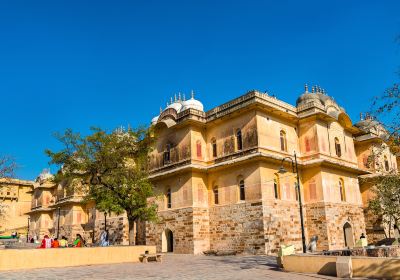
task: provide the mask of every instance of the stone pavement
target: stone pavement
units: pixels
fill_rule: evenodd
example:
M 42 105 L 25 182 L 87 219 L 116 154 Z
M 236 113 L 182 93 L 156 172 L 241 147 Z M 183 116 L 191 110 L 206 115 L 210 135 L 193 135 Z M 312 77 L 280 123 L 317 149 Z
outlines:
M 147 264 L 142 263 L 101 265 L 76 267 L 24 270 L 5 272 L 0 272 L 0 279 L 72 279 L 76 280 L 85 279 L 142 279 L 140 280 L 152 279 L 156 280 L 160 279 L 214 280 L 227 279 L 231 280 L 248 279 L 286 279 L 290 280 L 297 279 L 301 280 L 312 279 L 335 279 L 337 278 L 317 275 L 309 275 L 289 273 L 282 272 L 277 269 L 275 258 L 266 256 L 223 256 L 225 257 L 182 255 L 171 254 L 165 256 L 162 263 L 151 262 Z

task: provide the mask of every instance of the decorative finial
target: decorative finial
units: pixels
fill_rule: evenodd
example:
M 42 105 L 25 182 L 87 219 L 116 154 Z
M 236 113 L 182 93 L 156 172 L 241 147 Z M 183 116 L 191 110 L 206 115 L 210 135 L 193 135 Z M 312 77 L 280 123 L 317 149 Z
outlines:
M 315 86 L 312 86 L 312 93 L 315 93 Z
M 168 100 L 166 103 L 167 108 L 169 105 Z
M 178 95 L 178 100 L 181 101 L 181 92 L 179 92 Z
M 325 94 L 325 90 L 323 89 L 321 90 L 322 94 Z
M 363 114 L 364 113 L 360 112 L 360 120 L 363 120 Z
M 160 115 L 162 112 L 162 107 L 160 105 Z
M 173 98 L 171 96 L 170 100 L 170 104 L 174 103 L 173 102 Z
M 175 92 L 174 97 L 174 102 L 178 101 L 177 100 L 177 96 Z
M 195 91 L 191 90 L 191 98 L 194 99 L 194 92 Z
M 307 82 L 304 86 L 305 92 L 306 93 L 308 93 L 308 87 Z
M 183 101 L 186 101 L 185 93 L 183 93 Z

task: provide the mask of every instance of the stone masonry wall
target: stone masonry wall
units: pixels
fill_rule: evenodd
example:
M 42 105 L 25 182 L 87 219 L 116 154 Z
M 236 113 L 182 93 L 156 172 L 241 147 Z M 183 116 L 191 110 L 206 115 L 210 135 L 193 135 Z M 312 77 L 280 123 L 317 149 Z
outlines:
M 261 201 L 259 202 L 246 202 L 228 205 L 210 207 L 210 250 L 234 250 L 240 253 L 259 254 L 264 254 L 265 252 L 264 232 L 263 221 L 263 209 Z
M 318 237 L 317 250 L 332 250 L 345 248 L 343 225 L 347 222 L 351 225 L 353 233 L 354 243 L 358 240 L 362 233 L 365 233 L 365 225 L 363 211 L 362 207 L 357 205 L 342 203 L 331 203 L 317 202 L 319 203 L 308 204 L 305 206 L 306 210 L 306 218 L 307 232 L 309 237 L 316 235 Z
M 301 231 L 301 226 L 299 208 L 297 201 L 271 200 L 263 200 L 263 215 L 265 247 L 265 253 L 269 255 L 277 253 L 281 245 L 294 245 L 296 251 L 301 252 L 302 248 Z
M 194 254 L 201 254 L 205 251 L 210 249 L 210 223 L 209 212 L 208 208 L 193 208 L 193 236 Z
M 158 215 L 159 220 L 156 222 L 146 222 L 146 245 L 155 245 L 157 249 L 157 253 L 162 251 L 161 237 L 164 230 L 168 228 L 172 231 L 173 235 L 174 245 L 173 243 L 174 253 L 189 254 L 194 254 L 193 226 L 193 208 L 189 207 L 188 208 L 174 209 L 159 212 Z
M 310 243 L 310 238 L 314 236 L 318 236 L 317 250 L 325 250 L 329 249 L 329 241 L 327 227 L 325 203 L 309 203 L 304 205 L 306 233 L 307 238 L 306 239 L 306 244 Z
M 354 243 L 359 239 L 362 233 L 366 234 L 365 233 L 365 224 L 363 210 L 361 206 L 354 205 L 350 204 L 328 203 L 326 205 L 327 224 L 329 240 L 329 249 L 331 250 L 340 249 L 345 247 L 343 228 L 343 225 L 348 221 L 352 227 L 354 239 Z

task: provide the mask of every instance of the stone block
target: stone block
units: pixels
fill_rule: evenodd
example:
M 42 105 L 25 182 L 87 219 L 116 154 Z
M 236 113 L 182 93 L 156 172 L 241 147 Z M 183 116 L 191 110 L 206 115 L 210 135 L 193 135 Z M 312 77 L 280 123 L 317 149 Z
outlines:
M 352 268 L 352 264 L 351 257 L 343 256 L 338 256 L 336 262 L 336 267 L 337 277 L 342 278 L 352 278 L 353 273 Z

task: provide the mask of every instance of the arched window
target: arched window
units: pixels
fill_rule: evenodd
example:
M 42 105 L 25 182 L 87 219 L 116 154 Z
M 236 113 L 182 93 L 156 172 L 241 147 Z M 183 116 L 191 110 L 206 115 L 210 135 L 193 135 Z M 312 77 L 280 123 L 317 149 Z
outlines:
M 242 150 L 242 134 L 240 129 L 239 128 L 236 132 L 237 149 L 238 150 Z
M 276 174 L 275 176 L 274 181 L 274 195 L 275 199 L 280 199 L 280 191 L 279 178 Z
M 385 154 L 384 158 L 384 162 L 385 170 L 388 171 L 389 171 L 389 162 L 387 157 Z
M 295 182 L 295 187 L 296 201 L 299 201 L 299 188 L 297 186 L 297 182 Z
M 341 201 L 345 201 L 346 199 L 345 193 L 344 182 L 342 178 L 340 178 L 339 181 L 339 188 Z
M 239 199 L 240 201 L 244 201 L 245 199 L 245 184 L 243 179 L 242 178 L 239 182 Z
M 217 145 L 215 137 L 214 139 L 213 137 L 211 141 L 212 149 L 212 154 L 215 159 L 217 156 Z
M 164 165 L 169 163 L 170 161 L 170 156 L 171 144 L 168 143 L 166 146 L 164 153 L 164 159 L 163 157 Z
M 214 186 L 213 190 L 214 204 L 217 205 L 219 204 L 219 199 L 218 186 Z
M 281 151 L 285 151 L 286 153 L 287 149 L 287 145 L 286 132 L 282 130 L 280 132 L 280 141 Z
M 197 157 L 200 158 L 202 157 L 202 147 L 201 142 L 202 141 L 198 140 L 196 142 L 196 149 Z
M 337 156 L 340 157 L 341 157 L 341 148 L 339 140 L 336 136 L 334 140 L 335 142 L 335 151 Z
M 172 206 L 172 202 L 171 189 L 169 188 L 168 187 L 166 195 L 167 201 L 167 208 L 171 208 Z

